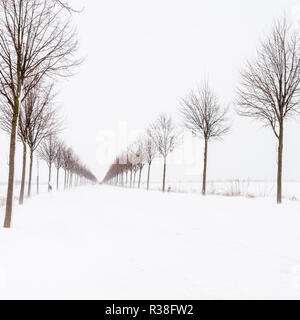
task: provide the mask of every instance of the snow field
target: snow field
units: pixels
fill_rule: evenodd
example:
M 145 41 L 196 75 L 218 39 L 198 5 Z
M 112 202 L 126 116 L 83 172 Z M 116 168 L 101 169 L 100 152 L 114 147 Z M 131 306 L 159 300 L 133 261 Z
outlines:
M 272 199 L 254 199 L 213 196 L 203 197 L 199 195 L 152 192 L 102 186 L 90 186 L 50 194 L 44 194 L 27 201 L 24 207 L 16 207 L 11 230 L 0 229 L 0 298 L 5 299 L 200 299 L 300 299 L 300 232 L 300 206 L 298 202 L 286 201 L 278 207 Z

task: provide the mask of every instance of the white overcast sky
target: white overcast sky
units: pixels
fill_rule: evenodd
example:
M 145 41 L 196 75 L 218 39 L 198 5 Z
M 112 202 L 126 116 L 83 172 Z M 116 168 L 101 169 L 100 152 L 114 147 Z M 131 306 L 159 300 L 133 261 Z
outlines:
M 82 159 L 101 180 L 110 163 L 102 163 L 108 152 L 112 155 L 117 151 L 115 147 L 146 127 L 161 111 L 170 114 L 180 124 L 178 113 L 179 99 L 202 82 L 206 77 L 224 105 L 232 104 L 238 82 L 239 71 L 247 59 L 253 57 L 259 42 L 270 29 L 275 18 L 282 16 L 284 12 L 295 22 L 300 18 L 300 0 L 292 0 L 130 0 L 71 0 L 75 8 L 84 8 L 83 13 L 74 16 L 74 24 L 77 25 L 81 48 L 79 53 L 86 58 L 77 75 L 67 82 L 60 85 L 59 103 L 62 107 L 62 111 L 67 117 L 66 129 L 62 137 L 78 152 Z M 231 116 L 233 122 L 232 131 L 222 142 L 215 142 L 209 146 L 208 179 L 242 178 L 263 179 L 274 179 L 276 172 L 276 141 L 269 128 L 265 128 L 251 120 L 237 117 L 232 109 Z M 284 179 L 300 179 L 300 122 L 290 121 L 286 126 L 285 134 Z M 202 142 L 195 140 L 193 150 L 194 163 L 190 158 L 185 165 L 174 164 L 170 166 L 169 179 L 197 179 L 202 166 Z M 1 131 L 0 135 L 1 151 L 1 181 L 5 181 L 7 172 L 6 160 L 8 152 L 7 137 Z M 21 174 L 18 163 L 17 178 Z M 108 149 L 108 141 L 113 142 Z M 160 172 L 159 162 L 156 171 Z M 109 135 L 111 140 L 103 139 Z

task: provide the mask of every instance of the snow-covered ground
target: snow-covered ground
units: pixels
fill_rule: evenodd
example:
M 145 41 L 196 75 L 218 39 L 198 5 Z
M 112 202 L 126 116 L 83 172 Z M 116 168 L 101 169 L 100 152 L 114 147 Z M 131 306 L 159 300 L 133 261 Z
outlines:
M 207 194 L 226 195 L 237 195 L 249 197 L 258 197 L 262 198 L 267 197 L 276 197 L 276 181 L 260 181 L 246 180 L 234 179 L 236 180 L 216 181 L 208 181 L 207 186 Z M 201 194 L 202 188 L 202 182 L 200 178 L 199 181 L 169 181 L 167 184 L 171 191 L 183 193 L 197 193 Z M 283 197 L 292 200 L 300 200 L 300 182 L 287 181 L 283 183 Z M 151 183 L 151 190 L 160 190 L 162 186 L 162 183 L 156 181 Z M 146 183 L 144 180 L 141 187 L 146 188 Z
M 3 183 L 0 183 L 0 216 L 1 218 L 1 214 L 5 211 L 6 198 L 7 192 L 7 185 Z M 14 200 L 17 205 L 19 197 L 20 189 L 20 184 L 15 184 L 14 189 Z M 48 184 L 44 182 L 39 184 L 39 193 L 42 194 L 47 192 L 48 190 Z M 33 183 L 32 186 L 32 190 L 31 194 L 33 198 L 37 195 L 37 185 Z M 27 185 L 26 183 L 25 190 L 25 198 L 27 195 Z M 52 186 L 55 190 L 56 186 L 56 185 Z M 62 184 L 61 186 L 60 184 L 60 188 L 63 188 Z
M 102 186 L 89 186 L 50 194 L 43 194 L 26 201 L 25 207 L 16 207 L 11 230 L 0 229 L 0 298 L 79 299 L 228 299 L 300 298 L 300 203 L 295 201 L 286 201 L 278 207 L 273 199 L 211 196 L 203 197 L 196 194 L 185 194 L 150 192 Z

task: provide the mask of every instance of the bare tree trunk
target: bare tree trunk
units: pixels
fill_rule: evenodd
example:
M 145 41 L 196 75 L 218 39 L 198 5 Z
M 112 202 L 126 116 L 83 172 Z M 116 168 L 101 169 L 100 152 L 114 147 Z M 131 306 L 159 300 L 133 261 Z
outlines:
M 152 162 L 148 163 L 148 167 L 147 180 L 147 190 L 149 190 L 150 176 L 151 163 Z
M 37 194 L 39 194 L 39 160 L 37 156 L 37 182 L 36 180 L 37 186 Z M 31 161 L 31 171 L 32 171 L 33 155 L 33 150 L 31 154 L 30 153 Z
M 138 187 L 140 190 L 141 178 L 143 168 L 141 167 L 139 171 L 139 178 L 138 183 Z
M 202 194 L 205 195 L 206 193 L 206 185 L 207 169 L 207 160 L 208 146 L 208 142 L 206 138 L 205 141 L 204 160 L 203 173 L 202 190 Z
M 283 149 L 283 121 L 281 121 L 280 124 L 279 132 L 278 153 L 278 162 L 277 181 L 277 203 L 280 204 L 281 204 L 282 200 L 282 167 Z
M 39 163 L 37 159 L 37 194 L 39 194 Z
M 166 176 L 166 158 L 164 158 L 164 162 L 163 175 L 163 184 L 162 191 L 165 192 L 165 188 Z
M 51 179 L 52 167 L 52 163 L 50 163 L 49 166 L 49 170 L 48 185 L 48 193 L 50 190 Z
M 30 157 L 29 172 L 28 188 L 28 192 L 27 194 L 29 198 L 31 195 L 32 178 L 32 174 L 33 162 L 33 150 L 30 150 Z
M 59 190 L 59 168 L 57 168 L 57 190 Z
M 4 228 L 10 228 L 11 224 L 11 219 L 13 202 L 14 180 L 15 155 L 16 141 L 16 135 L 18 118 L 19 110 L 19 103 L 17 98 L 15 101 L 15 109 L 13 113 L 12 121 L 11 126 L 10 147 L 9 162 L 9 169 L 8 186 L 7 190 L 6 211 L 4 224 Z
M 19 200 L 19 204 L 22 205 L 24 201 L 24 193 L 25 187 L 26 171 L 26 167 L 27 149 L 26 142 L 23 142 L 23 149 L 22 172 L 21 186 Z
M 126 187 L 128 183 L 128 170 L 126 170 Z
M 67 176 L 67 172 L 65 168 L 64 173 L 64 189 L 66 189 Z
M 67 176 L 67 187 L 69 187 L 70 181 L 70 172 L 68 169 Z
M 130 175 L 130 188 L 132 188 L 132 170 L 131 168 Z
M 133 184 L 133 188 L 135 188 L 136 178 L 136 174 L 137 172 L 138 171 L 134 170 L 134 175 Z

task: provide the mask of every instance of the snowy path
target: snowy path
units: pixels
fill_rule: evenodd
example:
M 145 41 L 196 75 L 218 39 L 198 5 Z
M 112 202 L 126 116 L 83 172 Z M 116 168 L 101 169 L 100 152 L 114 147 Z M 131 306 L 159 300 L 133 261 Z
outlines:
M 23 208 L 16 208 L 14 229 L 10 230 L 0 229 L 0 298 L 115 299 L 160 299 L 289 298 L 300 298 L 300 203 L 290 201 L 278 208 L 271 200 L 213 197 L 203 198 L 199 195 L 177 194 L 163 194 L 156 192 L 135 191 L 102 186 L 81 188 L 51 195 L 45 194 L 27 201 Z

